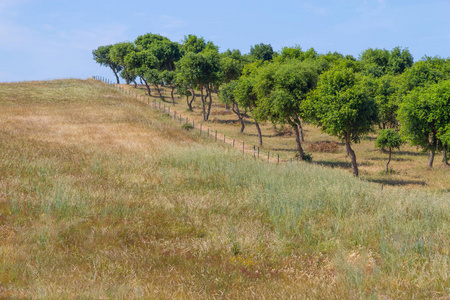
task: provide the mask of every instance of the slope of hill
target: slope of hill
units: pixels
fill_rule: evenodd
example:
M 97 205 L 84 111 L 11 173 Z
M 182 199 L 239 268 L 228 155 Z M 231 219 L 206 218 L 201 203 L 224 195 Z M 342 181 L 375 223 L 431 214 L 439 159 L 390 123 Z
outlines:
M 0 247 L 0 297 L 59 298 L 164 298 L 168 299 L 229 298 L 265 298 L 438 298 L 450 295 L 450 202 L 447 195 L 389 189 L 380 190 L 379 186 L 355 179 L 349 174 L 306 164 L 271 165 L 242 155 L 230 147 L 219 145 L 182 130 L 169 119 L 111 88 L 94 80 L 57 80 L 59 81 L 0 84 Z

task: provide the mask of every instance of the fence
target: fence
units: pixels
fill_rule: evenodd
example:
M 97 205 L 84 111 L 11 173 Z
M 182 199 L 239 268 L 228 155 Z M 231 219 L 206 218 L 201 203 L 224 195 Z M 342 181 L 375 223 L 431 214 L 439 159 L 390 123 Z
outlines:
M 254 145 L 250 147 L 243 142 L 245 141 L 237 141 L 236 139 L 229 137 L 227 139 L 226 135 L 216 131 L 211 131 L 210 128 L 204 128 L 201 123 L 195 125 L 195 120 L 191 120 L 187 117 L 183 117 L 182 114 L 174 110 L 171 111 L 169 106 L 167 107 L 159 101 L 154 100 L 152 101 L 148 97 L 139 94 L 115 84 L 110 80 L 100 76 L 93 76 L 94 79 L 104 82 L 111 86 L 115 87 L 127 95 L 141 101 L 154 109 L 162 112 L 167 115 L 180 124 L 191 124 L 194 130 L 198 130 L 200 137 L 204 136 L 208 139 L 214 139 L 215 143 L 219 141 L 232 146 L 233 148 L 237 148 L 243 154 L 250 154 L 255 158 L 262 159 L 271 162 L 276 162 L 277 164 L 290 162 L 291 163 L 298 160 L 292 160 L 280 159 L 280 155 L 277 153 L 271 153 L 269 150 L 265 155 L 260 148 Z

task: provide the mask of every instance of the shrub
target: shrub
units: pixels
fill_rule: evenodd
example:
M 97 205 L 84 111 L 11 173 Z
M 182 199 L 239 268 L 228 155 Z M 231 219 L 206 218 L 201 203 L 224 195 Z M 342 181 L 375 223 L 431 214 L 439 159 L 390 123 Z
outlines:
M 319 141 L 321 142 L 316 142 L 309 144 L 308 149 L 311 152 L 319 152 L 336 153 L 338 150 L 338 145 L 336 142 L 332 141 Z
M 182 127 L 184 129 L 188 131 L 194 129 L 193 125 L 189 123 L 185 123 L 187 124 L 183 124 Z

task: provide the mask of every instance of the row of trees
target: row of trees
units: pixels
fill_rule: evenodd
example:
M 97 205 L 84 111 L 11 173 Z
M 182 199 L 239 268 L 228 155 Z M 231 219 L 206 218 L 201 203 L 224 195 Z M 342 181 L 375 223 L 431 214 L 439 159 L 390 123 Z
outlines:
M 209 119 L 213 99 L 212 93 L 218 92 L 220 100 L 229 106 L 239 119 L 242 133 L 245 128 L 244 118 L 252 118 L 257 128 L 260 146 L 263 142 L 260 124 L 268 121 L 292 127 L 295 134 L 299 160 L 309 159 L 302 147 L 303 137 L 302 122 L 311 122 L 322 128 L 324 132 L 337 137 L 345 142 L 347 153 L 351 158 L 354 176 L 358 176 L 356 157 L 351 144 L 359 142 L 362 137 L 379 126 L 383 130 L 392 129 L 382 145 L 389 147 L 398 136 L 393 137 L 392 133 L 400 132 L 404 139 L 430 153 L 428 166 L 432 167 L 435 154 L 442 150 L 445 164 L 450 143 L 450 60 L 437 57 L 426 57 L 415 63 L 408 50 L 397 47 L 391 50 L 366 49 L 358 59 L 338 53 L 319 54 L 312 48 L 304 52 L 299 46 L 283 48 L 279 53 L 274 51 L 270 45 L 261 44 L 252 46 L 249 54 L 242 55 L 239 50 L 230 50 L 220 53 L 216 45 L 194 35 L 189 35 L 179 44 L 159 35 L 147 34 L 137 38 L 134 43 L 120 43 L 108 46 L 102 46 L 93 51 L 94 59 L 99 63 L 112 69 L 119 83 L 119 75 L 129 83 L 139 80 L 144 84 L 151 96 L 150 85 L 154 85 L 157 91 L 162 84 L 172 89 L 172 99 L 174 103 L 174 90 L 186 98 L 188 109 L 192 110 L 196 92 L 200 93 L 204 122 Z

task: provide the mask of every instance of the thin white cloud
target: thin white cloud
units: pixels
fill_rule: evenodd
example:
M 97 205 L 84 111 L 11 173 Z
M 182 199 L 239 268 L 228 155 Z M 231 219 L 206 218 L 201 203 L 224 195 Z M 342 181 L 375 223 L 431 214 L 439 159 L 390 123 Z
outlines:
M 159 18 L 159 22 L 163 25 L 160 26 L 165 29 L 173 29 L 180 28 L 186 25 L 186 24 L 187 23 L 182 20 L 169 15 L 163 15 Z
M 87 30 L 73 30 L 66 32 L 60 33 L 60 40 L 68 45 L 73 48 L 91 51 L 101 45 L 113 44 L 119 42 L 126 40 L 126 31 L 128 30 L 128 26 L 119 24 L 115 25 L 104 26 L 98 27 Z
M 329 14 L 329 10 L 328 8 L 324 6 L 320 6 L 316 4 L 312 4 L 312 3 L 308 1 L 309 2 L 303 2 L 302 5 L 304 9 L 310 13 L 317 15 L 324 16 Z

